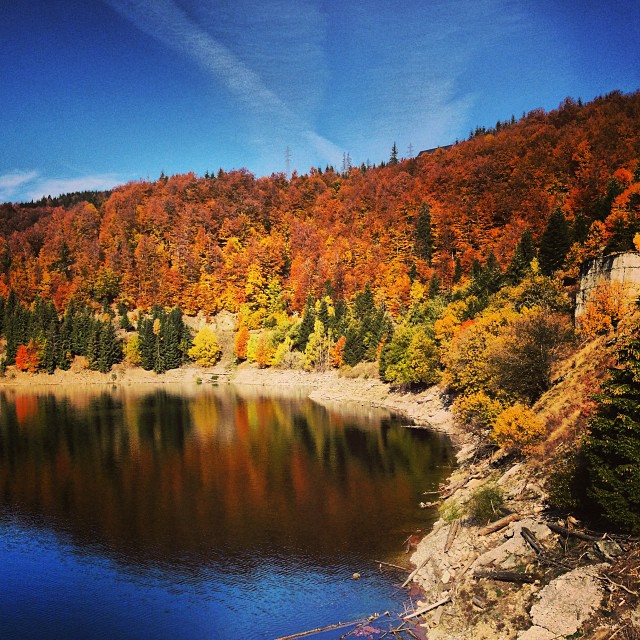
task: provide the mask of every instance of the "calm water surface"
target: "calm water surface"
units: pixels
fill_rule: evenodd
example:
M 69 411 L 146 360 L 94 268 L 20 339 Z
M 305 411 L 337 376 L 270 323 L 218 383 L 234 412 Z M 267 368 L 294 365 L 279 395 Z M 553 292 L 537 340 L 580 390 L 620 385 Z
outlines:
M 429 526 L 434 515 L 417 507 L 423 491 L 434 489 L 451 468 L 451 451 L 447 439 L 424 430 L 403 428 L 399 419 L 386 412 L 347 405 L 319 406 L 298 393 L 285 395 L 226 387 L 137 388 L 0 391 L 0 638 L 154 638 L 272 638 L 386 610 L 401 612 L 405 595 L 397 590 L 397 576 L 379 571 L 372 561 L 396 554 L 409 532 Z M 363 574 L 360 581 L 350 579 L 355 570 Z M 345 630 L 315 637 L 339 637 Z

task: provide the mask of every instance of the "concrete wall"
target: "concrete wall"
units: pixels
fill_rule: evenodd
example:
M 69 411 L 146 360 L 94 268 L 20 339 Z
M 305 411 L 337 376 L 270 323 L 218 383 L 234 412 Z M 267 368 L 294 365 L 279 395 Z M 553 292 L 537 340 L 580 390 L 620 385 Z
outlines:
M 631 299 L 639 298 L 640 294 L 640 252 L 625 252 L 612 254 L 594 259 L 587 262 L 582 266 L 579 288 L 576 298 L 576 304 L 575 317 L 577 318 L 584 313 L 589 297 L 597 285 L 601 282 L 620 282 Z

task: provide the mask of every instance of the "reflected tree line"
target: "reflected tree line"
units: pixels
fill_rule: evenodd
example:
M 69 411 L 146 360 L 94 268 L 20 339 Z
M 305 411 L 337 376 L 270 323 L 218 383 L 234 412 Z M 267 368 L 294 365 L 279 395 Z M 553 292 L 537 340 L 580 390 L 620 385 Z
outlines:
M 365 535 L 370 546 L 389 544 L 384 534 L 402 536 L 393 527 L 415 527 L 418 493 L 437 485 L 452 461 L 448 441 L 427 431 L 400 428 L 397 419 L 383 414 L 359 423 L 354 416 L 325 408 L 308 401 L 263 397 L 243 398 L 225 388 L 186 397 L 160 389 L 136 399 L 110 392 L 74 397 L 0 392 L 0 505 L 5 509 L 62 529 L 81 541 L 102 544 L 134 563 L 150 557 L 172 563 L 195 555 L 205 561 L 216 562 L 256 550 L 319 555 L 360 545 Z

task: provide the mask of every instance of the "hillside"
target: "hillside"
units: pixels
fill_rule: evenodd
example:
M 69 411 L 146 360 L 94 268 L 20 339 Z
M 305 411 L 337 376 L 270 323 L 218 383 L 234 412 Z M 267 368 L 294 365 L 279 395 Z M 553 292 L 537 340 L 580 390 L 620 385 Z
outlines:
M 503 270 L 509 265 L 524 231 L 529 229 L 538 248 L 546 242 L 545 233 L 553 211 L 561 211 L 567 226 L 567 244 L 578 243 L 564 266 L 574 277 L 578 261 L 601 250 L 628 249 L 638 227 L 640 135 L 640 93 L 625 95 L 615 92 L 584 105 L 567 99 L 555 112 L 535 111 L 490 130 L 478 130 L 471 139 L 420 157 L 376 167 L 354 168 L 344 175 L 329 167 L 300 175 L 257 178 L 242 169 L 203 177 L 188 174 L 126 184 L 109 194 L 89 194 L 89 202 L 72 196 L 28 205 L 6 204 L 0 206 L 0 296 L 14 289 L 24 302 L 30 303 L 38 296 L 53 301 L 60 312 L 71 298 L 94 304 L 119 301 L 131 308 L 150 308 L 155 301 L 166 307 L 179 306 L 189 314 L 240 310 L 243 304 L 267 312 L 274 307 L 301 312 L 308 292 L 318 297 L 329 283 L 335 297 L 349 300 L 369 282 L 377 300 L 395 315 L 409 306 L 412 283 L 436 281 L 446 288 L 493 254 Z

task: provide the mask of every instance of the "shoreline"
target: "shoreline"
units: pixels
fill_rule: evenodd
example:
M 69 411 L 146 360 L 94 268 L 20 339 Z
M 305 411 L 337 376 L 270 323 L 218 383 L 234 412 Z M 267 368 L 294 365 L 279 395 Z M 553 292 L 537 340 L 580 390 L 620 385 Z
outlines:
M 375 378 L 342 378 L 335 369 L 321 373 L 267 368 L 263 370 L 243 362 L 240 366 L 231 368 L 218 366 L 206 368 L 189 365 L 160 374 L 137 367 L 114 366 L 111 372 L 105 374 L 87 369 L 62 371 L 58 370 L 53 374 L 20 372 L 11 367 L 7 371 L 6 376 L 0 379 L 0 389 L 21 389 L 37 387 L 82 386 L 106 385 L 119 386 L 178 384 L 227 384 L 251 387 L 291 388 L 296 387 L 309 391 L 309 398 L 319 403 L 343 402 L 386 409 L 400 414 L 416 424 L 410 426 L 429 428 L 449 436 L 454 447 L 458 450 L 467 443 L 468 439 L 462 431 L 455 426 L 448 408 L 449 400 L 443 390 L 436 386 L 419 392 L 393 390 L 389 385 Z

